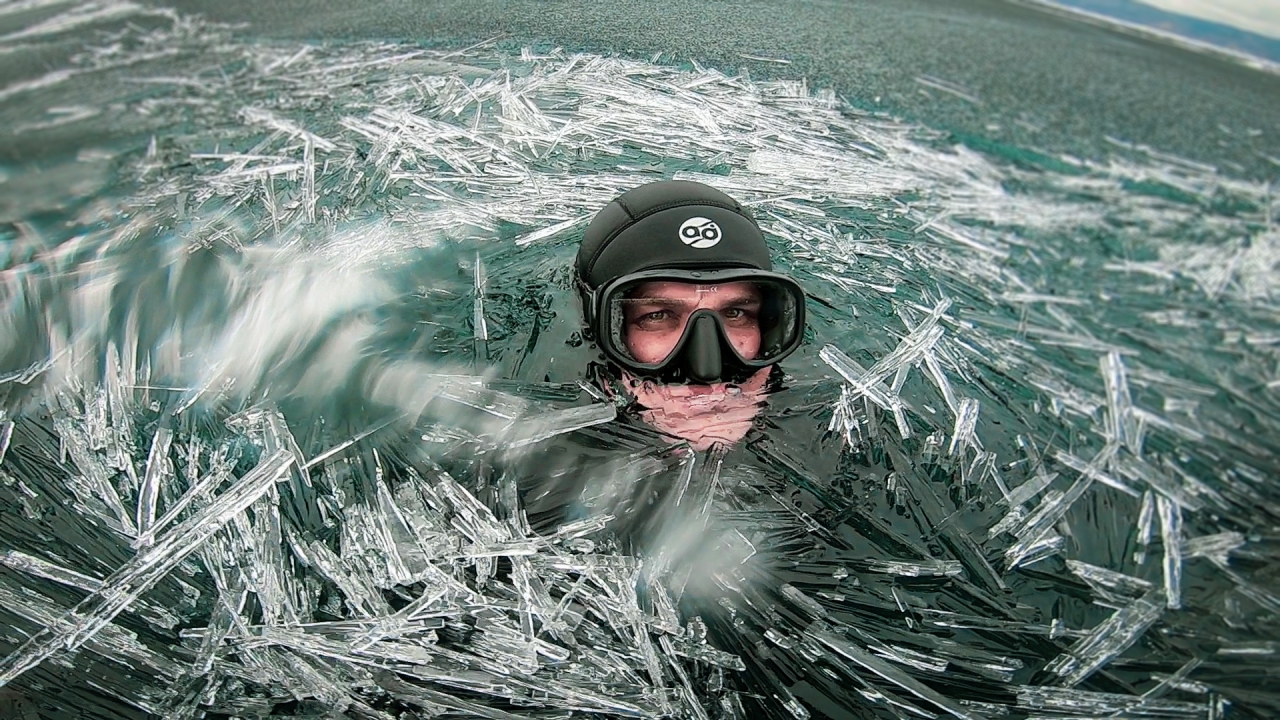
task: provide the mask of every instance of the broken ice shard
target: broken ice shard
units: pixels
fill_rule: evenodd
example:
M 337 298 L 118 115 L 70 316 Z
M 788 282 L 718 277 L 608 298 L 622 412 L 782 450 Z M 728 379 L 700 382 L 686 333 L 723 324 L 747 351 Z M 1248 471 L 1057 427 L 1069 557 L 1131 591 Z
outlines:
M 56 623 L 33 636 L 0 662 L 0 687 L 7 684 L 45 659 L 61 651 L 72 651 L 96 634 L 119 613 L 222 528 L 251 505 L 268 490 L 293 463 L 293 456 L 282 450 L 266 458 L 240 481 L 195 515 L 185 521 L 106 579 L 99 590 L 88 596 Z
M 972 446 L 981 451 L 981 445 L 976 438 L 975 433 L 980 407 L 980 403 L 976 400 L 969 398 L 963 398 L 960 403 L 957 413 L 951 442 L 948 449 L 948 455 L 953 456 L 960 452 L 966 447 Z
M 595 403 L 595 404 L 552 411 L 539 415 L 522 417 L 513 432 L 503 439 L 504 444 L 513 448 L 538 443 L 556 436 L 613 421 L 617 416 L 617 409 L 612 403 Z
M 167 427 L 160 427 L 154 436 L 145 474 L 139 495 L 136 521 L 140 540 L 145 537 L 149 543 L 151 528 L 155 521 L 157 499 L 162 485 L 168 483 L 174 474 L 168 456 L 172 438 L 172 431 Z
M 830 628 L 826 627 L 818 621 L 805 630 L 805 634 L 825 645 L 835 652 L 870 672 L 935 705 L 955 717 L 964 720 L 976 720 L 976 716 L 967 711 L 963 707 L 916 680 L 899 668 L 859 647 L 849 640 L 840 637 Z
M 1108 406 L 1106 430 L 1109 440 L 1123 445 L 1137 456 L 1142 456 L 1142 420 L 1136 415 L 1131 401 L 1125 367 L 1120 353 L 1112 350 L 1100 360 L 1100 368 L 1106 385 Z
M 1005 556 L 1010 567 L 1014 567 L 1025 558 L 1029 551 L 1066 513 L 1091 485 L 1094 479 L 1101 474 L 1100 468 L 1116 451 L 1117 447 L 1113 444 L 1105 447 L 1087 465 L 1073 459 L 1072 465 L 1079 464 L 1080 475 L 1068 490 L 1062 493 L 1052 491 L 1045 496 L 1041 503 L 1026 521 L 1022 527 L 1015 531 L 1020 540 L 1006 550 Z M 1059 459 L 1070 456 L 1066 453 L 1058 453 Z
M 1163 586 L 1151 590 L 1128 605 L 1118 610 L 1109 618 L 1098 625 L 1085 637 L 1080 639 L 1065 653 L 1046 666 L 1047 670 L 1059 676 L 1059 683 L 1064 687 L 1073 687 L 1130 647 L 1163 613 L 1166 607 Z
M 483 357 L 483 352 L 479 349 L 490 339 L 485 315 L 484 302 L 487 280 L 483 263 L 478 252 L 476 253 L 473 266 L 474 284 L 473 330 L 477 343 L 477 357 Z
M 2 465 L 11 440 L 14 427 L 14 421 L 0 421 L 0 465 Z
M 1157 512 L 1161 521 L 1161 533 L 1165 559 L 1163 565 L 1167 608 L 1176 609 L 1181 606 L 1181 588 L 1183 552 L 1182 525 L 1182 507 L 1162 495 L 1157 497 Z
M 0 557 L 0 564 L 63 584 L 92 592 L 98 590 L 103 582 L 95 578 L 65 568 L 19 551 L 10 551 L 4 555 Z

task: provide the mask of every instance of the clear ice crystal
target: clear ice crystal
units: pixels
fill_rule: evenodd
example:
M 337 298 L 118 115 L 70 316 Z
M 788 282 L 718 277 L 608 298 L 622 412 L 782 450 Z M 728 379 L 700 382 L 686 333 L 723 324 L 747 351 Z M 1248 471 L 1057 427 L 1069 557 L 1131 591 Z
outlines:
M 1162 616 L 1166 608 L 1164 588 L 1160 587 L 1152 590 L 1117 611 L 1109 618 L 1095 627 L 1090 633 L 1073 644 L 1069 651 L 1061 655 L 1045 668 L 1057 675 L 1059 684 L 1064 687 L 1072 688 L 1134 644 L 1148 628 Z
M 1160 519 L 1162 543 L 1164 551 L 1164 560 L 1163 564 L 1165 593 L 1167 608 L 1176 609 L 1181 607 L 1183 563 L 1182 511 L 1180 506 L 1163 496 L 1156 497 L 1157 513 Z
M 5 685 L 28 670 L 61 650 L 74 650 L 96 634 L 118 614 L 236 516 L 267 492 L 292 463 L 294 459 L 282 450 L 264 460 L 230 489 L 201 511 L 182 523 L 105 580 L 101 587 L 55 623 L 33 636 L 0 662 L 0 685 Z
M 15 424 L 13 421 L 0 421 L 0 465 L 2 465 L 10 444 Z

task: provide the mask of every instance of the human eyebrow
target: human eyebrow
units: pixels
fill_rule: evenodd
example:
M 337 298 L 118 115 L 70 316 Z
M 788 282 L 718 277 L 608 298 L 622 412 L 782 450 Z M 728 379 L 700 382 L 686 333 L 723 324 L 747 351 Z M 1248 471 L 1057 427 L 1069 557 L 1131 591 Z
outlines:
M 631 305 L 644 305 L 668 307 L 684 307 L 691 303 L 687 301 L 663 297 L 641 297 L 637 298 L 629 298 L 626 302 Z

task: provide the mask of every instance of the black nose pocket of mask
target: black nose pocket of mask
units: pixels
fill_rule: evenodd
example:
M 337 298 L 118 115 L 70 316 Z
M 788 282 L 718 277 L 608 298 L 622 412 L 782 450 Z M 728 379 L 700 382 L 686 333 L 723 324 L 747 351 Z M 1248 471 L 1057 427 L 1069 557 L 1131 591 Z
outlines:
M 685 368 L 691 380 L 701 383 L 710 383 L 720 381 L 723 369 L 722 334 L 713 314 L 700 310 L 692 319 L 688 337 L 683 350 Z

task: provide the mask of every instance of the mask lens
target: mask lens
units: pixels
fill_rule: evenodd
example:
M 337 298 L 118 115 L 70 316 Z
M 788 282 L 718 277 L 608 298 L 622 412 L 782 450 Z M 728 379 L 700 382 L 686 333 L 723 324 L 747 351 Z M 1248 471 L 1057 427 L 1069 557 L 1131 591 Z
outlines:
M 695 312 L 709 311 L 715 315 L 724 338 L 743 361 L 760 367 L 774 362 L 791 349 L 800 331 L 799 308 L 804 300 L 798 288 L 792 284 L 766 278 L 746 278 L 702 283 L 671 279 L 645 279 L 618 284 L 603 301 L 602 314 L 606 339 L 616 354 L 638 366 L 656 368 L 668 363 L 680 347 L 691 317 Z

